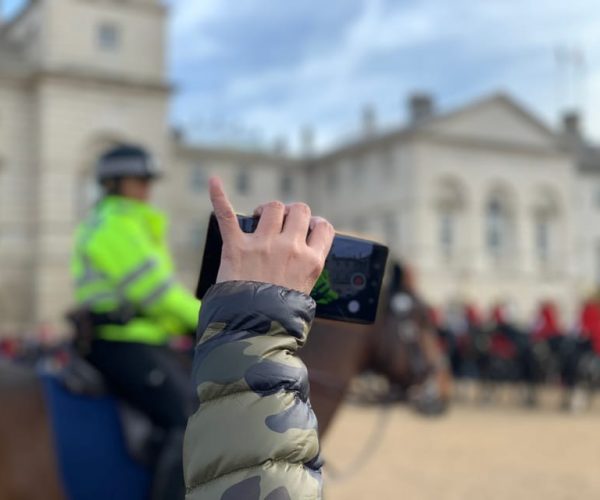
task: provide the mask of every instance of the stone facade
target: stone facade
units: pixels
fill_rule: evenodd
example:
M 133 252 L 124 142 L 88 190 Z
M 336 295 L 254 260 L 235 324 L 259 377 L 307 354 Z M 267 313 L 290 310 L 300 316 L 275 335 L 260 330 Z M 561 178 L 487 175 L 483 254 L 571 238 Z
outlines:
M 257 204 L 271 199 L 304 200 L 342 230 L 373 236 L 389 244 L 394 254 L 412 263 L 425 296 L 438 306 L 462 298 L 486 307 L 498 300 L 512 300 L 525 319 L 542 298 L 555 299 L 570 315 L 579 299 L 600 284 L 600 227 L 595 223 L 600 207 L 600 153 L 585 142 L 571 125 L 568 136 L 550 129 L 508 96 L 497 94 L 442 115 L 426 95 L 411 99 L 409 124 L 394 130 L 377 130 L 372 109 L 365 119 L 364 134 L 328 152 L 296 157 L 281 152 L 248 151 L 231 147 L 192 147 L 168 130 L 169 87 L 166 76 L 164 32 L 166 12 L 159 0 L 32 0 L 22 13 L 0 30 L 0 332 L 29 328 L 45 323 L 57 324 L 71 300 L 68 264 L 74 228 L 94 199 L 92 167 L 101 150 L 121 140 L 143 145 L 159 158 L 167 175 L 157 188 L 156 202 L 172 216 L 171 240 L 182 280 L 191 287 L 195 285 L 210 208 L 206 191 L 208 175 L 221 175 L 238 211 L 249 213 Z
M 98 153 L 114 142 L 130 141 L 144 145 L 159 157 L 166 157 L 168 150 L 167 120 L 169 89 L 164 76 L 164 45 L 163 34 L 166 12 L 158 0 L 132 0 L 120 2 L 103 2 L 88 0 L 31 1 L 17 18 L 0 28 L 0 156 L 1 224 L 0 253 L 3 262 L 0 278 L 2 322 L 6 329 L 29 327 L 45 323 L 56 323 L 69 304 L 71 294 L 68 267 L 73 231 L 86 205 L 85 194 L 89 189 L 92 166 Z

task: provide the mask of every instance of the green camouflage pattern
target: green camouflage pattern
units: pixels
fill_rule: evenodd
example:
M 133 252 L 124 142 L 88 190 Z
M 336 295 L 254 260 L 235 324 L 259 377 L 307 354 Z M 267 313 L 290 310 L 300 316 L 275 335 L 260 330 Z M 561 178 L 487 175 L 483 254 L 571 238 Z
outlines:
M 295 353 L 306 341 L 315 310 L 315 302 L 306 295 L 272 285 L 250 282 L 227 282 L 213 286 L 204 298 L 194 362 L 193 377 L 200 403 L 198 410 L 189 420 L 184 444 L 184 469 L 188 500 L 321 500 L 322 483 L 317 421 L 310 405 L 307 369 Z

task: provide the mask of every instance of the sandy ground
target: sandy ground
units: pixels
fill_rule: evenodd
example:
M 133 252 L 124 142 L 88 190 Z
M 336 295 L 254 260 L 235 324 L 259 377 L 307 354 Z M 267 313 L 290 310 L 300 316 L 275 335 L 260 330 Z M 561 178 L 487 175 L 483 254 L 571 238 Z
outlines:
M 325 500 L 364 500 L 381 499 L 428 500 L 600 500 L 600 406 L 597 401 L 591 409 L 575 414 L 564 413 L 557 409 L 557 397 L 546 395 L 541 409 L 530 410 L 522 408 L 513 401 L 502 400 L 483 406 L 470 402 L 457 403 L 446 417 L 426 420 L 400 405 L 389 410 L 389 425 L 376 452 L 363 468 L 346 478 L 336 479 L 330 475 L 326 479 Z M 347 404 L 343 408 L 323 444 L 325 459 L 340 473 L 355 460 L 380 418 L 380 409 Z

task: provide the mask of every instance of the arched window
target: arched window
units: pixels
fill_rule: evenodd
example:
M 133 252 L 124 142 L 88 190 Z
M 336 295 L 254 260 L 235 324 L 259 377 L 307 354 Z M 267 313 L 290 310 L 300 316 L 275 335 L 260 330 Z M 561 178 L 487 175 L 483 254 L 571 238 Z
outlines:
M 445 259 L 452 259 L 457 256 L 462 237 L 461 230 L 466 204 L 466 194 L 459 182 L 453 179 L 444 179 L 438 183 L 435 198 L 435 206 L 437 235 L 436 239 L 440 255 Z
M 559 204 L 557 198 L 551 190 L 544 189 L 540 189 L 533 198 L 533 228 L 534 240 L 533 245 L 536 261 L 539 267 L 546 267 L 556 259 L 559 245 L 560 219 L 560 215 Z
M 505 192 L 499 191 L 492 194 L 488 200 L 485 207 L 485 239 L 486 249 L 489 255 L 496 259 L 508 257 L 511 251 L 515 248 L 514 239 L 514 218 L 509 198 Z

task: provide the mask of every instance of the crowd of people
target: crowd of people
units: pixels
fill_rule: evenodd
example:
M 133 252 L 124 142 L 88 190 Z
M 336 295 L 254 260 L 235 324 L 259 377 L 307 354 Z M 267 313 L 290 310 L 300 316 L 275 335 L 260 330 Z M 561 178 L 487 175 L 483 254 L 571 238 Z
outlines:
M 530 387 L 528 403 L 535 404 L 535 386 L 543 382 L 558 382 L 567 389 L 566 394 L 578 385 L 592 387 L 600 383 L 600 298 L 594 297 L 582 303 L 575 326 L 569 327 L 561 320 L 557 305 L 550 301 L 542 302 L 528 328 L 521 326 L 513 317 L 510 306 L 499 304 L 492 308 L 487 319 L 473 304 L 453 304 L 444 313 L 434 312 L 433 314 L 441 342 L 447 354 L 455 379 L 472 378 L 488 382 L 508 381 L 525 383 Z M 566 397 L 564 404 L 569 404 Z

